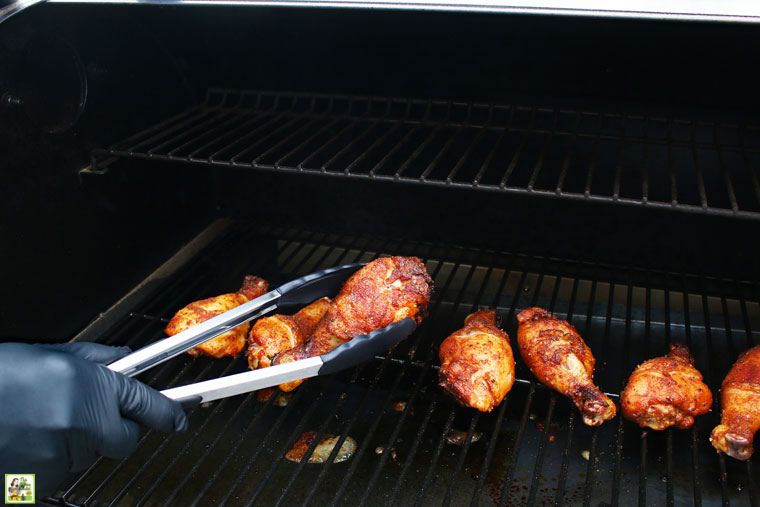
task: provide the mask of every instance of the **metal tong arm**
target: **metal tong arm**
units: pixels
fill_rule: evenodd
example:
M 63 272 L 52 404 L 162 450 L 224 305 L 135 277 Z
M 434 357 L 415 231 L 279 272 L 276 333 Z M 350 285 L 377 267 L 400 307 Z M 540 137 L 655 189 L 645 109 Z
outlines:
M 346 369 L 372 358 L 408 337 L 416 328 L 416 322 L 409 317 L 367 334 L 358 336 L 325 354 L 256 370 L 227 376 L 161 391 L 164 395 L 181 403 L 186 409 L 198 404 L 270 387 L 296 380 L 332 373 Z
M 241 324 L 254 319 L 283 305 L 293 305 L 308 304 L 320 297 L 333 294 L 338 291 L 347 278 L 364 264 L 354 263 L 325 269 L 304 276 L 287 283 L 259 297 L 165 339 L 160 340 L 108 365 L 110 369 L 132 377 L 170 359 Z
M 279 290 L 274 290 L 172 336 L 158 341 L 108 365 L 109 369 L 122 373 L 128 376 L 134 376 L 182 353 L 237 326 L 275 309 L 281 296 Z

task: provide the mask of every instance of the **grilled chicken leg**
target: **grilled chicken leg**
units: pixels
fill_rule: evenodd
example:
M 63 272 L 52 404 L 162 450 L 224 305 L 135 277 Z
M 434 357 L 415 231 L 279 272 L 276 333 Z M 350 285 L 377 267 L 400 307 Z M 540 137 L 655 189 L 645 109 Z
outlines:
M 721 423 L 712 430 L 710 440 L 713 446 L 719 451 L 740 460 L 747 460 L 753 455 L 753 439 L 755 434 L 760 428 L 760 344 L 744 352 L 737 360 L 722 383 L 721 390 L 721 404 L 722 408 Z
M 712 404 L 712 394 L 702 380 L 702 374 L 693 366 L 694 360 L 687 347 L 682 344 L 673 344 L 669 353 L 665 356 L 648 360 L 637 367 L 632 374 L 621 396 L 621 405 L 624 416 L 644 427 L 661 430 L 674 425 L 683 429 L 691 427 L 694 422 L 694 416 L 708 413 Z
M 309 339 L 301 345 L 289 351 L 280 354 L 274 359 L 274 364 L 281 364 L 304 358 L 325 354 L 341 344 L 357 336 L 368 333 L 409 317 L 418 322 L 422 320 L 432 292 L 432 281 L 422 261 L 415 257 L 383 257 L 370 262 L 353 274 L 346 282 Z M 280 385 L 280 390 L 291 391 L 304 381 L 299 380 Z
M 454 396 L 463 405 L 472 407 L 484 412 L 490 412 L 496 406 L 500 404 L 513 385 L 515 380 L 513 355 L 507 333 L 496 326 L 496 312 L 492 308 L 472 313 L 466 317 L 464 327 L 447 337 L 438 349 L 441 366 L 439 372 L 440 385 Z
M 172 336 L 189 328 L 234 308 L 266 293 L 268 289 L 268 282 L 256 276 L 249 275 L 244 278 L 242 287 L 238 292 L 225 294 L 194 302 L 179 310 L 169 322 L 165 329 L 167 335 Z M 221 358 L 225 356 L 236 356 L 245 348 L 246 336 L 250 327 L 250 323 L 244 323 L 188 351 L 192 355 L 204 354 L 216 358 Z
M 518 344 L 522 357 L 532 372 L 540 381 L 572 399 L 582 415 L 584 423 L 590 426 L 596 426 L 614 417 L 617 409 L 615 405 L 593 382 L 593 375 L 595 360 L 592 353 L 574 327 L 567 322 L 556 318 L 551 313 L 541 308 L 534 307 L 523 310 L 517 317 L 518 323 Z
M 330 299 L 325 297 L 315 301 L 292 316 L 277 314 L 257 320 L 252 327 L 248 337 L 248 361 L 250 369 L 269 367 L 273 358 L 276 354 L 289 350 L 303 343 L 305 339 L 312 334 L 316 326 L 323 317 L 330 305 Z

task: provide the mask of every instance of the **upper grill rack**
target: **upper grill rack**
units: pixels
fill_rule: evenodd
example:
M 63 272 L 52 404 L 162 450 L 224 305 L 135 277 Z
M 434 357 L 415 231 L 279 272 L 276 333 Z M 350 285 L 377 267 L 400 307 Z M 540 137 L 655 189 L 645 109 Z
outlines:
M 750 125 L 543 107 L 427 100 L 210 89 L 205 102 L 104 149 L 93 150 L 89 173 L 101 173 L 118 158 L 137 158 L 368 179 L 612 203 L 760 220 L 760 127 Z

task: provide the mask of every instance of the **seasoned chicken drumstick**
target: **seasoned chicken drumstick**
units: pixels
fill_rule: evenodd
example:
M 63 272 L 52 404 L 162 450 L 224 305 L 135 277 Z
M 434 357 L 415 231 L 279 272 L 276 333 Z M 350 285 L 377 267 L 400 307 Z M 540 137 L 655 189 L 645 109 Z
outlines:
M 582 415 L 584 423 L 590 426 L 596 426 L 614 417 L 617 409 L 615 405 L 593 382 L 593 375 L 595 360 L 592 353 L 574 327 L 567 322 L 556 318 L 551 313 L 541 308 L 533 307 L 524 310 L 518 314 L 518 343 L 521 355 L 532 372 L 540 381 L 572 399 Z
M 432 281 L 423 262 L 415 257 L 383 257 L 368 263 L 352 275 L 345 283 L 310 338 L 300 346 L 278 355 L 273 364 L 281 364 L 304 358 L 325 354 L 341 344 L 357 336 L 368 333 L 409 317 L 419 322 L 423 319 L 432 290 Z M 291 391 L 304 381 L 300 380 L 280 385 L 282 391 Z
M 242 287 L 238 292 L 225 294 L 194 302 L 179 310 L 169 322 L 165 329 L 167 335 L 172 336 L 258 297 L 267 292 L 268 288 L 268 282 L 256 276 L 249 275 L 244 278 Z M 245 347 L 247 334 L 251 323 L 244 323 L 188 351 L 192 355 L 204 354 L 216 358 L 227 356 L 237 356 Z
M 313 332 L 316 326 L 325 314 L 331 303 L 329 298 L 325 297 L 315 301 L 292 316 L 278 314 L 262 318 L 254 323 L 248 337 L 248 361 L 250 369 L 264 368 L 270 366 L 273 358 L 277 354 L 291 349 L 302 344 Z
M 454 396 L 461 404 L 475 408 L 483 412 L 489 412 L 502 401 L 514 384 L 514 358 L 507 333 L 496 326 L 496 313 L 493 308 L 472 313 L 466 317 L 464 327 L 447 337 L 442 343 L 439 349 L 440 366 L 439 373 L 440 385 Z
M 682 344 L 673 344 L 669 353 L 665 356 L 648 360 L 637 367 L 632 374 L 621 396 L 621 405 L 624 416 L 644 427 L 661 430 L 674 425 L 683 429 L 690 428 L 694 423 L 694 416 L 708 413 L 712 404 L 712 394 L 702 380 L 702 374 L 693 366 L 694 360 L 687 347 Z
M 721 390 L 721 404 L 722 408 L 721 423 L 712 430 L 710 440 L 713 446 L 718 450 L 740 460 L 747 460 L 753 455 L 753 441 L 755 433 L 760 429 L 760 344 L 744 352 L 737 360 L 722 383 Z

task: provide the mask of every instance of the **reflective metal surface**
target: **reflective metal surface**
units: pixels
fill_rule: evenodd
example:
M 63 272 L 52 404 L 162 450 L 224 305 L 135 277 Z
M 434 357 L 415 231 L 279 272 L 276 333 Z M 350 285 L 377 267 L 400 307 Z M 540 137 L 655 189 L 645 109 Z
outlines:
M 26 8 L 42 1 L 43 0 L 18 0 L 10 2 L 7 6 L 0 4 L 0 23 L 1 23 L 15 14 Z
M 198 396 L 201 402 L 208 402 L 270 387 L 280 384 L 311 377 L 318 375 L 323 362 L 319 356 L 308 358 L 293 362 L 227 376 L 173 388 L 162 391 L 165 396 L 176 400 Z
M 184 5 L 229 5 L 284 6 L 376 9 L 386 9 L 508 13 L 654 19 L 727 21 L 734 22 L 760 22 L 760 4 L 755 2 L 710 0 L 696 2 L 683 0 L 625 0 L 621 1 L 577 0 L 566 2 L 555 0 L 452 0 L 448 1 L 428 0 L 380 0 L 368 1 L 346 0 L 104 0 L 97 2 L 85 2 L 81 0 L 48 0 L 57 3 L 94 3 Z

